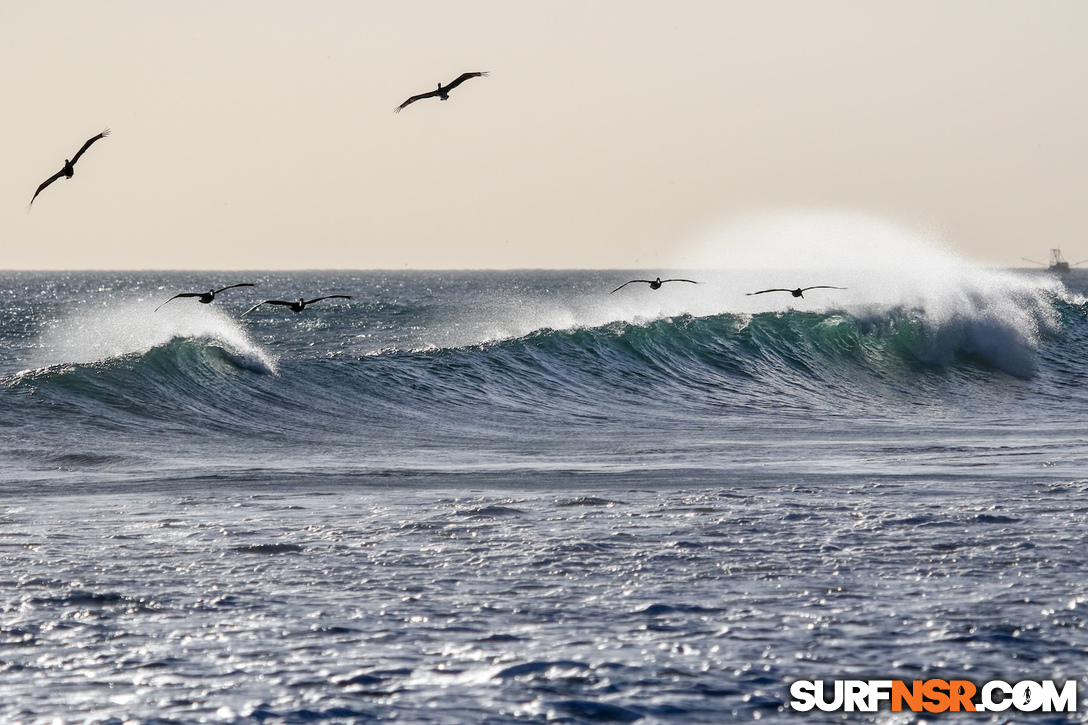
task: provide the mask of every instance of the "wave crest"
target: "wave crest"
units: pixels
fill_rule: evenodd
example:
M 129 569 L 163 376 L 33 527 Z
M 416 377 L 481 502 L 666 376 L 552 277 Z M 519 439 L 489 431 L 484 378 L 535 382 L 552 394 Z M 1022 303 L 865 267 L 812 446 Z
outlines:
M 43 335 L 39 344 L 37 368 L 53 367 L 58 365 L 95 363 L 136 354 L 145 354 L 179 339 L 202 342 L 211 350 L 219 350 L 223 358 L 240 367 L 259 372 L 276 372 L 276 358 L 255 343 L 237 321 L 211 305 L 180 305 L 154 313 L 148 303 L 139 301 L 111 301 L 107 304 L 79 309 L 66 318 L 55 321 Z

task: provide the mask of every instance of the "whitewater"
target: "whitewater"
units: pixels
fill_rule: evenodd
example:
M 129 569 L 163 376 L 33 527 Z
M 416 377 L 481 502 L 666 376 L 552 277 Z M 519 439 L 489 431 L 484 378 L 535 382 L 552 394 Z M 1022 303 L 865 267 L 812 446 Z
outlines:
M 806 262 L 795 267 L 674 270 L 700 284 L 614 287 L 660 271 L 0 273 L 0 684 L 0 721 L 16 723 L 612 722 L 839 721 L 844 714 L 790 711 L 789 683 L 814 678 L 1077 679 L 1088 693 L 1086 525 L 1088 275 L 980 268 L 943 256 L 912 255 L 878 269 Z M 240 319 L 256 301 L 346 293 L 296 314 L 268 306 Z M 209 305 L 169 296 L 239 282 L 261 285 L 227 291 Z M 755 290 L 816 284 L 846 288 L 749 296 Z M 851 720 L 913 722 L 904 712 L 851 715 Z M 1033 721 L 1084 720 L 1084 702 L 1073 715 L 1035 715 Z M 948 720 L 991 721 L 963 712 Z

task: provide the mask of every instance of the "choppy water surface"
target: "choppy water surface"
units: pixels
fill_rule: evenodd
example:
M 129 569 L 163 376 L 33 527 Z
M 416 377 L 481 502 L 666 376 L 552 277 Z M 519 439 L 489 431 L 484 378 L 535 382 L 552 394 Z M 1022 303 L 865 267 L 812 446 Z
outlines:
M 352 723 L 395 718 L 407 722 L 719 722 L 730 718 L 833 722 L 844 715 L 789 711 L 788 684 L 797 678 L 1077 679 L 1088 696 L 1088 643 L 1084 629 L 1088 448 L 1085 277 L 956 268 L 910 278 L 857 273 L 812 280 L 849 288 L 799 299 L 744 294 L 780 283 L 781 272 L 707 274 L 698 285 L 607 292 L 635 273 L 7 274 L 0 294 L 0 535 L 0 721 L 16 723 Z M 210 306 L 183 299 L 153 311 L 175 292 L 251 279 L 262 287 L 230 291 Z M 257 299 L 350 293 L 297 314 L 269 307 L 239 318 Z M 904 713 L 849 716 L 852 721 L 908 722 Z
M 350 491 L 75 497 L 7 502 L 3 510 L 2 677 L 5 689 L 0 718 L 7 722 L 84 721 L 107 722 L 349 722 L 395 718 L 410 722 L 718 722 L 733 716 L 835 720 L 835 716 L 787 712 L 788 682 L 798 677 L 1019 679 L 1082 676 L 1088 663 L 1084 607 L 1088 597 L 1084 534 L 1086 483 L 965 490 L 911 481 L 850 481 L 828 485 L 756 485 L 726 479 L 711 488 L 663 493 L 614 481 L 589 494 L 567 489 L 520 491 Z

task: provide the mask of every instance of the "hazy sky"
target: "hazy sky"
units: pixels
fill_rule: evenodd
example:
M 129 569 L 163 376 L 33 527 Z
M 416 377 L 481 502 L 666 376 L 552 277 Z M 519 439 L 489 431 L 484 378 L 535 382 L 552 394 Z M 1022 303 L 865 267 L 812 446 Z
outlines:
M 969 258 L 986 264 L 1017 265 L 1022 255 L 1044 260 L 1050 247 L 1061 247 L 1071 262 L 1088 256 L 1088 3 L 1081 0 L 691 0 L 452 1 L 270 0 L 31 2 L 0 0 L 0 124 L 0 242 L 8 269 L 657 268 L 672 266 L 719 231 L 799 212 L 875 218 L 942 238 Z M 92 136 L 108 126 L 113 131 L 79 159 L 74 178 L 55 182 L 26 210 L 35 188 Z M 403 99 L 476 69 L 492 75 L 467 81 L 445 102 L 426 100 L 392 113 Z

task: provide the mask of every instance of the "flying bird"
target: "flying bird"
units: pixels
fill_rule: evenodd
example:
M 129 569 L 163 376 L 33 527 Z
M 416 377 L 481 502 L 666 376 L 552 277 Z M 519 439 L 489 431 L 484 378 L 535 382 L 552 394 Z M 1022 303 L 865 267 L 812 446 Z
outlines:
M 268 304 L 286 306 L 292 311 L 298 313 L 310 305 L 321 300 L 333 298 L 353 299 L 353 297 L 348 295 L 328 295 L 308 300 L 300 298 L 296 301 L 272 300 L 265 300 L 253 306 L 241 315 L 243 317 L 256 310 L 263 305 Z
M 28 212 L 34 200 L 43 190 L 55 181 L 62 177 L 71 178 L 74 173 L 74 165 L 85 151 L 96 141 L 110 134 L 108 127 L 101 133 L 87 140 L 71 160 L 66 159 L 63 168 L 40 185 L 35 192 L 28 207 Z
M 612 294 L 626 286 L 633 283 L 647 283 L 652 290 L 657 290 L 664 284 L 668 282 L 685 282 L 694 284 L 698 284 L 698 282 L 692 280 L 675 278 L 662 280 L 659 276 L 654 280 L 637 279 L 626 282 L 610 292 Z
M 847 288 L 821 285 L 803 288 L 789 289 L 777 288 L 764 290 L 752 293 L 747 293 L 747 296 L 762 294 L 770 292 L 789 292 L 794 297 L 799 297 L 803 298 L 803 292 L 812 289 L 837 289 L 842 290 Z
M 239 287 L 254 287 L 258 285 L 254 283 L 237 283 L 218 289 L 209 290 L 208 292 L 190 292 L 177 294 L 166 301 L 157 307 L 156 312 L 169 302 L 175 299 L 182 298 L 196 297 L 201 304 L 208 304 L 212 302 L 218 294 L 226 290 Z
M 436 90 L 413 96 L 409 98 L 393 110 L 398 113 L 404 108 L 414 102 L 423 99 L 437 96 L 440 100 L 447 101 L 449 92 L 465 81 L 471 78 L 481 76 L 487 76 L 489 72 L 468 72 L 462 74 L 448 85 L 444 87 L 439 83 Z

